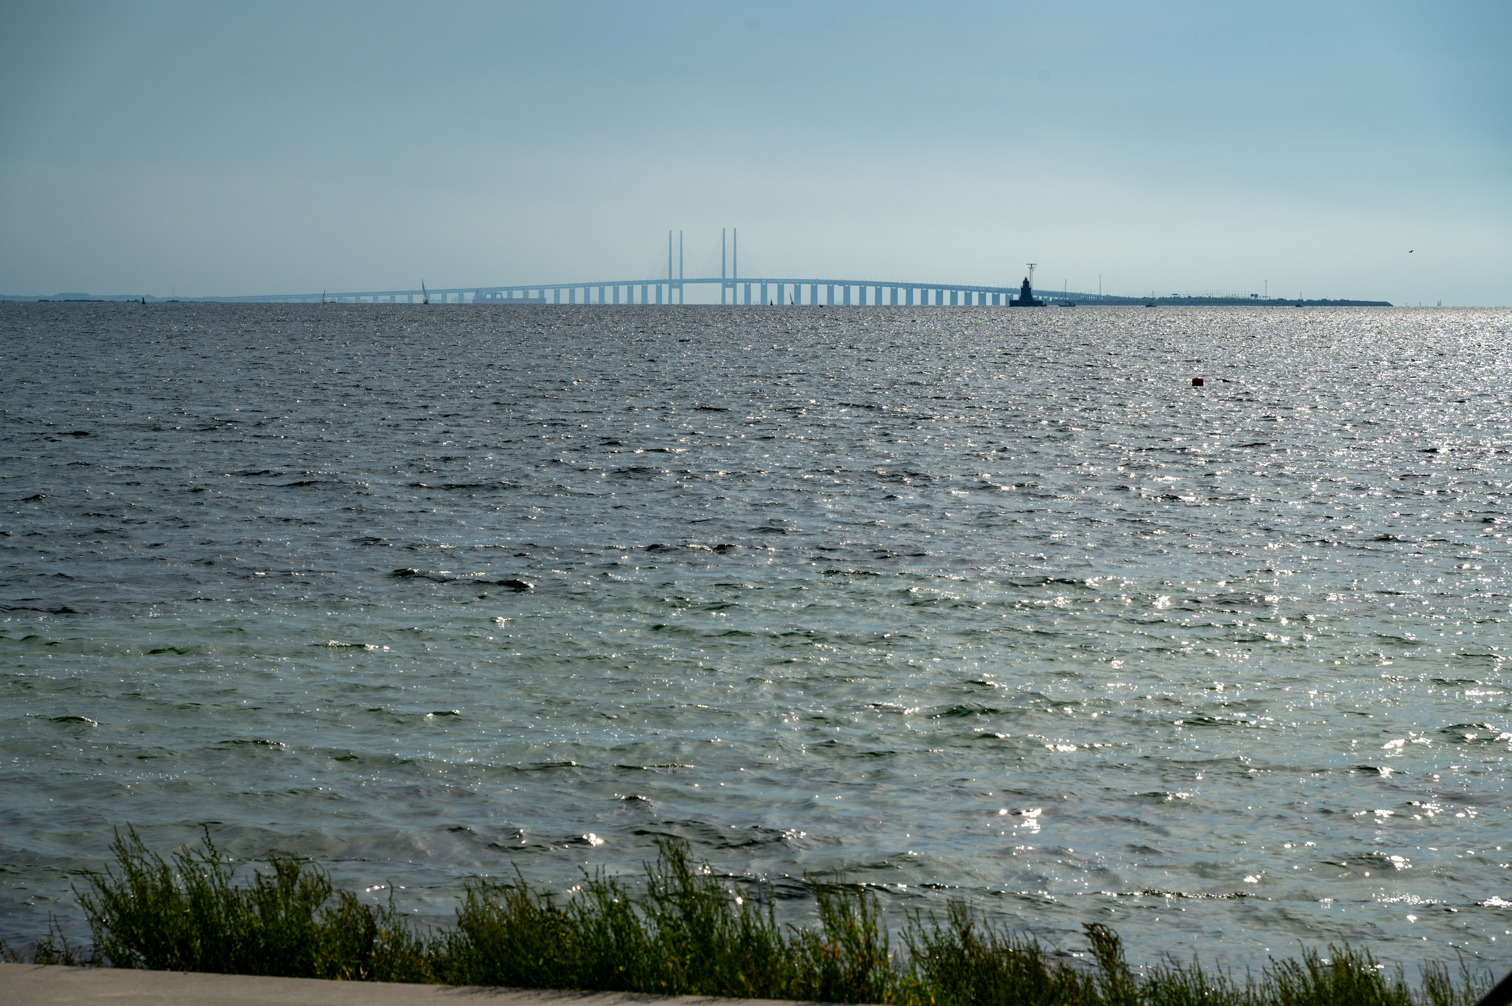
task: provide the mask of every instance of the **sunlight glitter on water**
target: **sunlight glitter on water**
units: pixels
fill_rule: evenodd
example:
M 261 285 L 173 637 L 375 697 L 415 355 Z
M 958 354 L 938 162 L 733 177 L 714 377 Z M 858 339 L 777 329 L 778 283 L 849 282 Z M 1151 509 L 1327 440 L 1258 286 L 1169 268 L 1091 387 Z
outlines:
M 317 857 L 352 887 L 398 884 L 419 912 L 445 919 L 465 877 L 520 869 L 565 889 L 583 865 L 635 872 L 660 834 L 683 835 L 720 871 L 772 881 L 800 912 L 803 872 L 844 869 L 899 911 L 960 896 L 1059 941 L 1093 918 L 1115 924 L 1138 961 L 1197 948 L 1241 965 L 1264 961 L 1263 947 L 1349 938 L 1408 962 L 1459 947 L 1487 956 L 1507 925 L 1508 686 L 1511 315 L 1494 311 L 1086 311 L 359 308 L 39 305 L 7 313 L 3 612 L 6 899 L 0 936 L 31 939 L 50 910 L 75 921 L 68 878 L 103 863 L 112 825 L 132 823 L 163 848 L 212 821 L 219 843 L 242 857 L 279 848 Z M 1201 359 L 1207 387 L 1181 384 Z

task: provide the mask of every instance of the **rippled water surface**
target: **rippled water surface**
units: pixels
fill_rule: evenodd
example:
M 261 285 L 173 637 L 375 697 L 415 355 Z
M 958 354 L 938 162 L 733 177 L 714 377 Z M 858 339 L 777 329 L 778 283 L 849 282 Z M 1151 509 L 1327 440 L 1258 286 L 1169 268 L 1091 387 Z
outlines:
M 1241 965 L 1345 937 L 1406 963 L 1463 949 L 1494 964 L 1512 960 L 1508 534 L 1512 534 L 1512 314 L 1503 310 L 576 308 L 0 304 L 0 656 L 0 937 L 34 939 L 50 912 L 79 929 L 70 883 L 106 859 L 112 826 L 133 823 L 158 850 L 193 838 L 201 822 L 238 857 L 282 849 L 318 858 L 339 881 L 443 921 L 467 876 L 511 871 L 566 889 L 582 867 L 635 872 L 659 835 L 682 835 L 720 872 L 770 881 L 800 914 L 803 874 L 838 869 L 876 889 L 892 917 L 961 896 L 1070 950 L 1084 921 L 1114 924 L 1138 961 L 1194 951 Z

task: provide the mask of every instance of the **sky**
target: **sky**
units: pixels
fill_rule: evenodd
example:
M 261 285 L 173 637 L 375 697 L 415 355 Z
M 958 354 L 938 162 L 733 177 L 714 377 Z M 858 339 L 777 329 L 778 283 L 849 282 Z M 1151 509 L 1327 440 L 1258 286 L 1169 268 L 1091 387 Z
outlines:
M 721 227 L 739 228 L 741 274 L 1014 285 L 1034 260 L 1037 286 L 1131 294 L 1228 292 L 1469 305 L 1512 305 L 1512 3 L 1501 0 L 1211 3 L 1096 0 L 961 2 L 646 3 L 96 2 L 0 0 L 0 294 L 100 293 L 197 296 L 317 292 L 640 279 L 665 274 L 667 231 L 682 230 L 687 275 L 718 275 Z

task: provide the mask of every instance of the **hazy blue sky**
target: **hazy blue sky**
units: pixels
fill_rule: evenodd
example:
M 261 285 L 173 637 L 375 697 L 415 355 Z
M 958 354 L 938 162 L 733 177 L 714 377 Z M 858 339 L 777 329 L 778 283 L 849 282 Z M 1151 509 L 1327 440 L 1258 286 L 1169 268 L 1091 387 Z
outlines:
M 664 270 L 666 230 L 685 230 L 688 274 L 718 272 L 719 227 L 740 227 L 742 273 L 1010 283 L 1034 260 L 1042 286 L 1134 292 L 1261 291 L 1463 304 L 1512 304 L 1512 2 L 1276 2 L 706 3 L 29 3 L 0 0 L 0 291 L 215 294 L 432 286 L 632 278 Z

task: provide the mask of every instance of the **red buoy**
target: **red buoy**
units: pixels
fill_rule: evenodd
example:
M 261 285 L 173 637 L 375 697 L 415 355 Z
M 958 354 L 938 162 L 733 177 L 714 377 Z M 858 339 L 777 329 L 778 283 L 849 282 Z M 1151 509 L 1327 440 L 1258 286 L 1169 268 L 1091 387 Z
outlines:
M 1204 386 L 1204 377 L 1192 377 L 1192 386 L 1196 387 L 1200 387 Z

